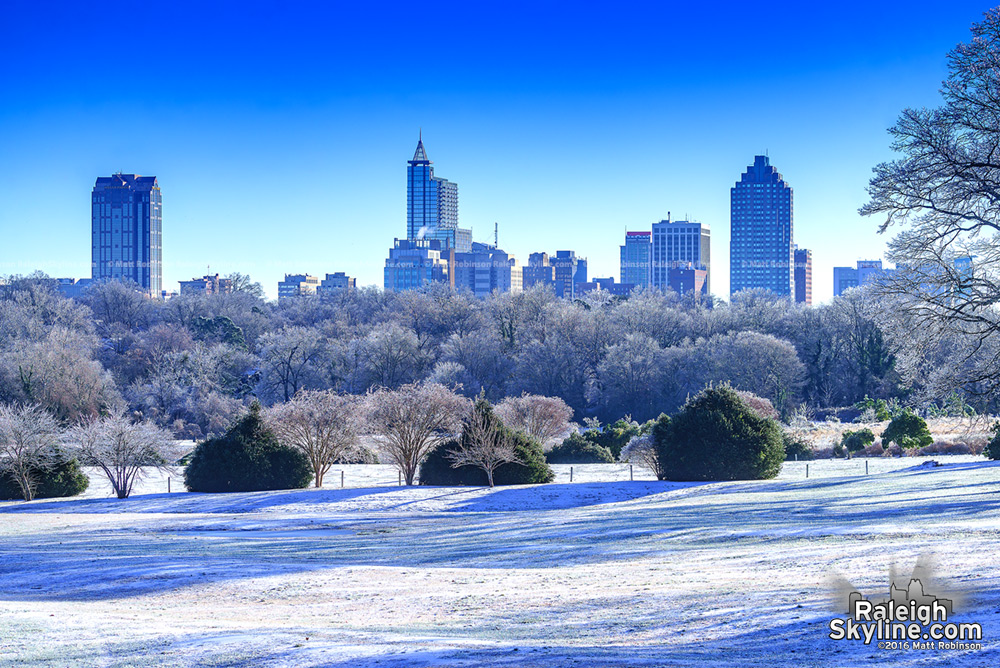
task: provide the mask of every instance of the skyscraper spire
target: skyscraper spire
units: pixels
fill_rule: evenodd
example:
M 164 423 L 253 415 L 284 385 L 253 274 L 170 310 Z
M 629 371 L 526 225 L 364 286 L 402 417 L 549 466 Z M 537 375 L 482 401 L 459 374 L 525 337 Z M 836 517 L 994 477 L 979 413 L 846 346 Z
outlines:
M 413 159 L 409 162 L 430 162 L 428 158 L 422 142 L 422 128 L 421 128 L 418 141 L 417 147 Z

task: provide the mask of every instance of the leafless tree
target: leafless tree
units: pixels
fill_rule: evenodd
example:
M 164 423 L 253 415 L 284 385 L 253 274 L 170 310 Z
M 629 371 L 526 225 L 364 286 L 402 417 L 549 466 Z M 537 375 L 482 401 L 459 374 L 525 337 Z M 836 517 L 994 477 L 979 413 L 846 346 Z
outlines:
M 571 428 L 570 423 L 573 413 L 572 409 L 560 398 L 526 394 L 516 397 L 509 397 L 500 402 L 495 409 L 496 416 L 508 427 L 514 430 L 523 432 L 544 444 L 548 441 L 565 437 Z
M 120 408 L 102 417 L 85 419 L 70 429 L 67 435 L 68 444 L 77 449 L 82 464 L 99 467 L 108 478 L 118 499 L 126 499 L 131 493 L 135 482 L 142 479 L 147 468 L 170 472 L 172 464 L 180 454 L 175 446 L 170 434 L 147 421 L 135 421 Z
M 652 471 L 660 478 L 662 473 L 660 462 L 652 434 L 635 435 L 622 450 L 620 457 L 621 461 L 639 465 Z
M 431 450 L 444 440 L 451 437 L 460 428 L 463 415 L 468 409 L 468 401 L 442 385 L 433 383 L 403 385 L 396 390 L 380 390 L 368 395 L 368 427 L 381 438 L 380 447 L 387 460 L 392 461 L 402 474 L 407 485 L 412 485 L 420 463 Z
M 363 424 L 363 408 L 358 397 L 338 394 L 331 391 L 301 391 L 289 402 L 275 406 L 267 412 L 266 420 L 282 443 L 299 449 L 307 456 L 314 473 L 315 487 L 322 487 L 324 476 L 337 460 L 352 455 L 358 447 L 358 433 Z
M 516 452 L 514 439 L 510 433 L 493 413 L 488 402 L 481 394 L 464 425 L 463 435 L 455 448 L 449 450 L 447 456 L 453 468 L 470 465 L 483 470 L 487 477 L 489 487 L 494 487 L 494 476 L 497 469 L 504 464 L 520 461 Z
M 25 500 L 33 500 L 36 487 L 35 472 L 56 464 L 57 450 L 60 437 L 60 430 L 53 416 L 37 405 L 23 406 L 19 407 L 0 405 L 0 471 L 7 472 L 16 482 Z
M 900 158 L 877 166 L 869 186 L 870 200 L 859 212 L 882 218 L 881 233 L 897 225 L 902 231 L 890 244 L 889 256 L 902 270 L 877 282 L 876 289 L 893 310 L 903 314 L 910 328 L 933 330 L 937 336 L 957 335 L 963 340 L 949 366 L 969 372 L 952 375 L 952 382 L 970 392 L 976 386 L 989 395 L 1000 389 L 1000 357 L 991 348 L 1000 328 L 1000 280 L 997 269 L 1000 258 L 1000 39 L 1000 8 L 987 10 L 984 20 L 972 26 L 972 40 L 958 46 L 947 55 L 949 74 L 942 87 L 943 106 L 930 109 L 905 109 L 889 132 Z
M 326 346 L 317 330 L 301 327 L 289 327 L 279 331 L 266 334 L 261 341 L 261 356 L 262 388 L 278 399 L 288 401 L 301 389 L 305 389 L 316 374 Z

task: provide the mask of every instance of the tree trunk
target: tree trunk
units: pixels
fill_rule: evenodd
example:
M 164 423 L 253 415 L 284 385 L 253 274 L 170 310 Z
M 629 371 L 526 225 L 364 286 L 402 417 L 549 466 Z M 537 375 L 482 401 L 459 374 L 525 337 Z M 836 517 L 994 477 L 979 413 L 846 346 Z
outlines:
M 487 469 L 486 472 L 488 479 L 488 484 L 490 488 L 494 488 L 494 473 L 492 469 Z

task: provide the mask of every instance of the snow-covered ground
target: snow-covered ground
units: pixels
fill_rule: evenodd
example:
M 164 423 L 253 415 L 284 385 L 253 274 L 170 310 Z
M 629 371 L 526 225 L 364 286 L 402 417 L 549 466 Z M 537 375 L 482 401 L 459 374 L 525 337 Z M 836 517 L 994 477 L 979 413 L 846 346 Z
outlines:
M 555 467 L 559 477 L 550 485 L 513 488 L 398 488 L 396 473 L 386 466 L 348 466 L 330 472 L 326 489 L 220 495 L 184 494 L 178 477 L 152 476 L 121 502 L 98 477 L 83 498 L 0 504 L 0 665 L 63 666 L 689 666 L 1000 665 L 1000 467 L 979 457 L 937 457 L 942 466 L 925 466 L 920 458 L 873 459 L 837 460 L 810 462 L 790 462 L 774 481 L 700 484 L 657 482 L 649 472 L 620 465 L 584 465 Z M 867 594 L 884 594 L 891 566 L 907 572 L 921 555 L 934 557 L 937 591 L 960 599 L 954 620 L 983 623 L 983 650 L 971 652 L 890 651 L 827 638 L 827 624 L 833 615 L 834 578 L 845 577 Z

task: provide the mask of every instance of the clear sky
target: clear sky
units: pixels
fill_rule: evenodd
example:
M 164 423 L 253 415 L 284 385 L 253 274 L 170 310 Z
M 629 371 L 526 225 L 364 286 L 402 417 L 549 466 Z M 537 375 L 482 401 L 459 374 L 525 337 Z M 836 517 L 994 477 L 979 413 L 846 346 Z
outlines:
M 7 0 L 0 23 L 0 275 L 43 270 L 53 276 L 89 277 L 90 192 L 97 177 L 119 171 L 158 176 L 163 195 L 164 286 L 206 273 L 248 272 L 273 297 L 283 273 L 346 271 L 362 284 L 381 284 L 383 262 L 394 237 L 405 236 L 405 170 L 420 129 L 437 174 L 459 183 L 460 223 L 488 242 L 498 221 L 501 246 L 525 262 L 529 252 L 571 249 L 590 260 L 590 276 L 618 276 L 618 250 L 626 230 L 646 230 L 669 212 L 712 226 L 713 292 L 728 298 L 729 189 L 756 154 L 765 152 L 795 190 L 795 242 L 814 251 L 814 300 L 830 299 L 833 266 L 882 256 L 886 239 L 876 233 L 877 221 L 857 216 L 872 166 L 891 157 L 887 129 L 904 106 L 937 106 L 947 50 L 969 37 L 969 27 L 990 5 L 982 2 L 676 3 L 435 2 L 431 3 L 279 2 L 44 3 Z

